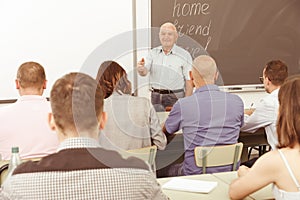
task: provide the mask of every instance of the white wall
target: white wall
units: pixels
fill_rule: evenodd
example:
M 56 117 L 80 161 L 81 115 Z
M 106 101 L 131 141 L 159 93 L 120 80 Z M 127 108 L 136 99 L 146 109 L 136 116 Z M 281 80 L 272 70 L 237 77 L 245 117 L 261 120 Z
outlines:
M 70 71 L 80 71 L 83 64 L 91 53 L 104 42 L 109 39 L 132 29 L 131 0 L 90 0 L 84 1 L 62 0 L 10 0 L 10 1 L 0 1 L 0 53 L 1 57 L 0 62 L 0 99 L 10 99 L 18 97 L 14 84 L 17 69 L 23 62 L 30 61 L 37 61 L 45 67 L 46 72 L 49 83 L 45 95 L 49 96 L 50 87 L 57 78 Z M 133 59 L 128 59 L 130 64 Z M 95 68 L 99 66 L 100 62 Z

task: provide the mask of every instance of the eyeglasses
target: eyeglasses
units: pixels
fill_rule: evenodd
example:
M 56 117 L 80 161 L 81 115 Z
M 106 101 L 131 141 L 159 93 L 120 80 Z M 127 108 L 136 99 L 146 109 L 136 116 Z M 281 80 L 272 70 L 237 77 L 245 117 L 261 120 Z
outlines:
M 264 77 L 259 77 L 260 82 L 263 83 L 264 81 Z

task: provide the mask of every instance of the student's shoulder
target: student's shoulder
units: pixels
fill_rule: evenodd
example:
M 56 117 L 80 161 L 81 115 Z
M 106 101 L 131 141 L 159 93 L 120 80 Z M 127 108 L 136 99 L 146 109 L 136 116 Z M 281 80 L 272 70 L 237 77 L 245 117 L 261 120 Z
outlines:
M 267 167 L 267 169 L 272 169 L 277 170 L 275 169 L 280 168 L 281 158 L 278 150 L 273 150 L 266 153 L 260 157 L 259 158 L 256 162 L 255 165 L 260 166 Z
M 38 161 L 34 161 L 30 160 L 25 162 L 24 162 L 19 165 L 14 171 L 13 174 L 29 173 L 34 172 L 35 172 L 36 168 L 38 167 L 37 162 Z
M 227 92 L 225 92 L 228 99 L 229 98 L 235 101 L 237 101 L 243 103 L 242 99 L 241 98 L 241 97 L 236 94 L 231 93 Z

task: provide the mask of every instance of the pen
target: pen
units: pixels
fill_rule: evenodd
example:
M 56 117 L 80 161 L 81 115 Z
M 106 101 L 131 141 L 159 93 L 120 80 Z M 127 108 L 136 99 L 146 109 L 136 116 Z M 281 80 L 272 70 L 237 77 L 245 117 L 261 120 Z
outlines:
M 252 108 L 254 104 L 255 103 L 251 103 L 250 108 L 251 110 Z

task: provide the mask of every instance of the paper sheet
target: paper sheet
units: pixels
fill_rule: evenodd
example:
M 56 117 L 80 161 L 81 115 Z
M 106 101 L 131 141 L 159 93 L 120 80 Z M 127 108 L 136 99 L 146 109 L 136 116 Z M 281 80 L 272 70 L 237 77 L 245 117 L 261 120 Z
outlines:
M 163 189 L 167 189 L 183 191 L 191 192 L 204 193 L 208 193 L 216 187 L 218 183 L 213 181 L 208 181 L 194 180 L 182 178 L 174 177 L 176 178 L 173 178 L 162 186 Z

